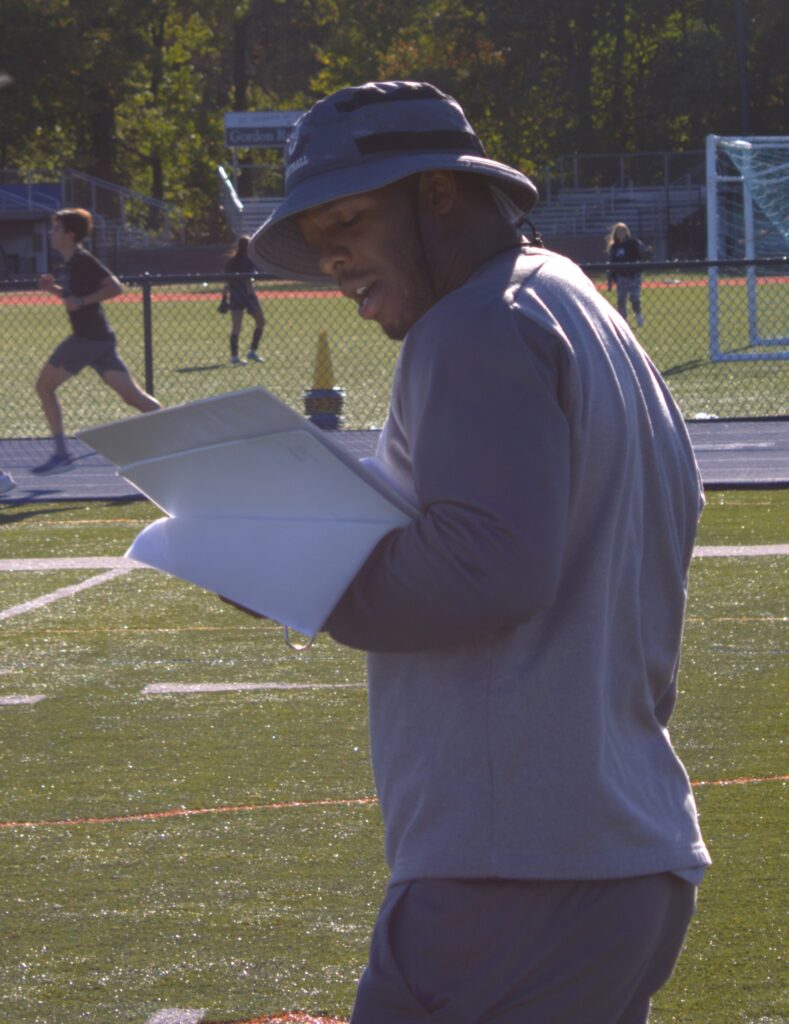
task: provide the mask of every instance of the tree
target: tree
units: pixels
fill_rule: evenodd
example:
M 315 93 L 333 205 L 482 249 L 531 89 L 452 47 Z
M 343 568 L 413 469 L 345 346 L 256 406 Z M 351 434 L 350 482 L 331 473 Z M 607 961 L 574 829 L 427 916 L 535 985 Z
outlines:
M 460 100 L 491 156 L 514 164 L 534 175 L 562 155 L 644 150 L 701 149 L 706 133 L 737 134 L 741 125 L 740 80 L 737 65 L 737 10 L 743 13 L 752 133 L 785 133 L 788 101 L 782 25 L 784 5 L 777 0 L 499 0 L 201 0 L 17 0 L 5 0 L 0 8 L 0 70 L 11 75 L 14 84 L 0 91 L 0 166 L 57 173 L 71 165 L 175 204 L 185 213 L 191 238 L 216 238 L 224 229 L 217 203 L 216 169 L 228 156 L 223 140 L 222 114 L 227 110 L 299 109 L 339 87 L 379 78 L 428 79 Z M 256 174 L 242 190 L 274 189 L 282 158 L 271 151 L 251 150 L 241 158 Z

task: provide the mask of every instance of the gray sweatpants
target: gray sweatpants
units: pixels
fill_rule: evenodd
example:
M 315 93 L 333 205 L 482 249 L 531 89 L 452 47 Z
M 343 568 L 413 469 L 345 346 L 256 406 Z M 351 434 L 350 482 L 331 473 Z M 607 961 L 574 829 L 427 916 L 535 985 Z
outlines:
M 695 907 L 695 887 L 670 873 L 611 881 L 420 880 L 391 886 L 382 905 L 372 936 L 369 961 L 360 983 L 350 1024 L 406 1024 L 430 1021 L 440 1024 L 644 1024 L 648 1018 L 650 997 L 670 978 Z

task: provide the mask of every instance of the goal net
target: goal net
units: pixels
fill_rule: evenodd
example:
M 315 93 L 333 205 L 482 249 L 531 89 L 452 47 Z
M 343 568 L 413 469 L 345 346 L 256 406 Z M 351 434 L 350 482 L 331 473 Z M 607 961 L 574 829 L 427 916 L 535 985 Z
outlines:
M 744 267 L 727 269 L 719 267 L 709 268 L 709 320 L 710 354 L 713 361 L 789 358 L 789 344 L 784 304 L 775 289 L 789 287 L 785 281 L 786 269 L 776 271 L 774 258 L 789 256 L 789 136 L 727 137 L 708 135 L 706 151 L 707 219 L 707 254 L 710 261 L 748 261 Z

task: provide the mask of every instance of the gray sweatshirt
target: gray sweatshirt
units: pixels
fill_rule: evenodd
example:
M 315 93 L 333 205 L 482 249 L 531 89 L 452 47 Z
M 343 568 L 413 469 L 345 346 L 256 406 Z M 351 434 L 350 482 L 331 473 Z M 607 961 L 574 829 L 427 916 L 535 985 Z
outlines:
M 427 312 L 408 332 L 397 365 L 389 414 L 376 455 L 384 470 L 421 508 L 419 519 L 381 540 L 333 612 L 326 629 L 342 643 L 369 650 L 370 742 L 393 882 L 426 877 L 601 879 L 673 871 L 697 881 L 709 859 L 699 832 L 691 785 L 669 739 L 667 723 L 674 705 L 689 563 L 703 497 L 685 425 L 659 374 L 618 315 L 574 264 L 552 252 L 511 250 L 496 257 Z

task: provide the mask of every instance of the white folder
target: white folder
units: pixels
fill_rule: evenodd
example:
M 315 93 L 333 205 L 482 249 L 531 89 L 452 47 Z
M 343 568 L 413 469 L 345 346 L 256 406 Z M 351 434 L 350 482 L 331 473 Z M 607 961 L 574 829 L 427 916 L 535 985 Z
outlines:
M 252 388 L 130 418 L 80 432 L 79 437 L 113 462 L 121 474 L 168 515 L 142 530 L 125 556 L 193 583 L 312 637 L 316 634 L 376 543 L 391 530 L 407 525 L 417 514 L 413 505 L 390 486 L 378 468 L 368 468 L 331 437 L 264 389 Z

